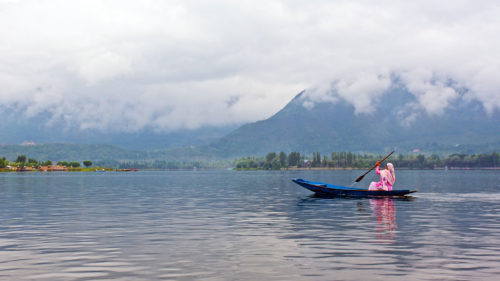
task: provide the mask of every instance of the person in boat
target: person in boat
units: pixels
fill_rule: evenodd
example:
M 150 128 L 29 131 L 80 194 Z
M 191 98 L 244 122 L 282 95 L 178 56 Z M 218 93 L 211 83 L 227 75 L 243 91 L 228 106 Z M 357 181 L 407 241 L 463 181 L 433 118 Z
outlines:
M 376 162 L 376 174 L 380 174 L 380 181 L 378 182 L 371 182 L 370 187 L 369 185 L 369 190 L 376 190 L 391 191 L 393 186 L 395 182 L 395 178 L 394 167 L 392 163 L 387 163 L 386 167 L 384 170 L 380 170 L 379 165 L 380 167 L 380 162 Z

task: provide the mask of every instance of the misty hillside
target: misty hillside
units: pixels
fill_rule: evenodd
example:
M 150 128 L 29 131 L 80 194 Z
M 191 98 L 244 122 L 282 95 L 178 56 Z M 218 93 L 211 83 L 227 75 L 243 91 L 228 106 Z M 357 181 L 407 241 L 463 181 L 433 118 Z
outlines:
M 81 130 L 73 126 L 69 126 L 62 121 L 51 121 L 49 114 L 41 114 L 29 119 L 22 118 L 18 118 L 22 113 L 9 111 L 4 108 L 0 112 L 5 117 L 0 124 L 0 145 L 7 145 L 27 143 L 45 144 L 56 143 L 79 144 L 103 144 L 112 145 L 131 150 L 142 150 L 165 149 L 190 146 L 202 146 L 214 142 L 233 130 L 237 128 L 237 125 L 217 126 L 207 126 L 194 130 L 184 129 L 171 132 L 157 132 L 149 128 L 145 128 L 136 132 L 107 131 L 105 132 L 94 129 Z
M 12 161 L 16 159 L 18 155 L 24 155 L 30 158 L 33 158 L 39 161 L 44 161 L 48 160 L 55 161 L 75 161 L 79 162 L 85 160 L 99 161 L 106 160 L 131 160 L 144 159 L 147 157 L 145 153 L 141 152 L 137 152 L 120 148 L 115 146 L 109 145 L 74 144 L 60 144 L 55 143 L 51 144 L 25 145 L 0 145 L 0 156 Z
M 394 88 L 385 93 L 381 102 L 372 105 L 377 109 L 371 114 L 362 113 L 356 114 L 353 106 L 342 100 L 336 103 L 326 102 L 315 103 L 313 107 L 305 107 L 304 102 L 310 102 L 307 91 L 300 93 L 280 111 L 268 119 L 245 125 L 234 131 L 211 146 L 227 155 L 237 156 L 262 155 L 271 151 L 277 151 L 309 153 L 316 151 L 327 153 L 334 151 L 373 152 L 395 149 L 402 153 L 418 149 L 424 152 L 458 152 L 475 153 L 500 149 L 500 115 L 497 111 L 490 117 L 479 102 L 470 101 L 460 98 L 446 108 L 442 115 L 429 115 L 421 108 L 415 108 L 416 98 L 403 88 Z
M 43 118 L 29 122 L 16 120 L 14 115 L 7 115 L 7 120 L 0 125 L 0 137 L 2 143 L 20 143 L 24 141 L 33 141 L 39 145 L 0 145 L 0 155 L 12 160 L 21 154 L 45 160 L 49 159 L 54 160 L 132 160 L 159 159 L 182 160 L 190 159 L 205 160 L 263 155 L 271 151 L 298 152 L 308 154 L 317 151 L 326 154 L 335 151 L 370 152 L 378 153 L 389 150 L 396 149 L 398 153 L 406 153 L 418 149 L 425 153 L 475 153 L 500 151 L 500 114 L 497 110 L 491 116 L 486 113 L 481 103 L 461 97 L 448 106 L 442 114 L 428 115 L 424 109 L 415 106 L 416 97 L 403 88 L 395 87 L 383 94 L 379 101 L 373 103 L 374 113 L 355 113 L 355 107 L 340 98 L 336 103 L 312 101 L 306 90 L 299 94 L 281 110 L 268 119 L 244 125 L 231 131 L 235 127 L 206 127 L 195 130 L 186 130 L 170 133 L 160 134 L 146 129 L 137 133 L 82 131 L 61 126 L 45 126 Z

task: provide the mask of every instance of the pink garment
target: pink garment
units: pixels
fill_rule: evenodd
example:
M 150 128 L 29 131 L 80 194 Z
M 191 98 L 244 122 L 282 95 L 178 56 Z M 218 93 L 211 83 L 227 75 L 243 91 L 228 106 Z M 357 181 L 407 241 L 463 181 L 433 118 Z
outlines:
M 380 182 L 372 182 L 369 187 L 369 190 L 378 190 L 391 191 L 395 181 L 395 177 L 394 168 L 392 163 L 388 163 L 387 165 L 387 169 L 380 170 L 378 166 L 376 168 L 376 173 L 380 175 L 381 179 Z

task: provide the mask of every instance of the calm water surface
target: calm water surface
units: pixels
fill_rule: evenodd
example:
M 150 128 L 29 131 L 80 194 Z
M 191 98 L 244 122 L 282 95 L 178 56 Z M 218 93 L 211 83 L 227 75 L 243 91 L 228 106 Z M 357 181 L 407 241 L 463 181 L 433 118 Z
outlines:
M 397 171 L 396 188 L 415 188 L 419 190 L 411 199 L 326 199 L 313 197 L 310 192 L 289 181 L 294 177 L 349 186 L 363 171 L 301 171 L 279 172 L 194 171 L 188 172 L 85 173 L 0 173 L 0 279 L 7 280 L 230 280 L 387 280 L 498 280 L 500 273 L 500 171 Z M 362 183 L 368 185 L 373 178 L 366 176 Z

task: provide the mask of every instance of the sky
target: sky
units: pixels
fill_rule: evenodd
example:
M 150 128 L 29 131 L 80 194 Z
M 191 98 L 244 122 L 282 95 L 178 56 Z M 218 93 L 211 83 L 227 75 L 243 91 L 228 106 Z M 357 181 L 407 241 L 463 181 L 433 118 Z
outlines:
M 63 124 L 83 129 L 114 130 L 132 132 L 147 128 L 162 132 L 256 121 L 270 117 L 288 103 L 296 94 L 305 89 L 313 102 L 343 99 L 351 103 L 359 114 L 374 114 L 374 104 L 381 100 L 396 78 L 417 98 L 418 106 L 430 115 L 440 115 L 456 98 L 479 100 L 490 114 L 500 109 L 500 1 L 333 1 L 329 0 L 291 1 L 268 0 L 236 1 L 162 1 L 24 0 L 0 0 L 0 110 L 14 112 L 22 119 L 35 119 L 43 113 L 52 117 L 46 125 Z

